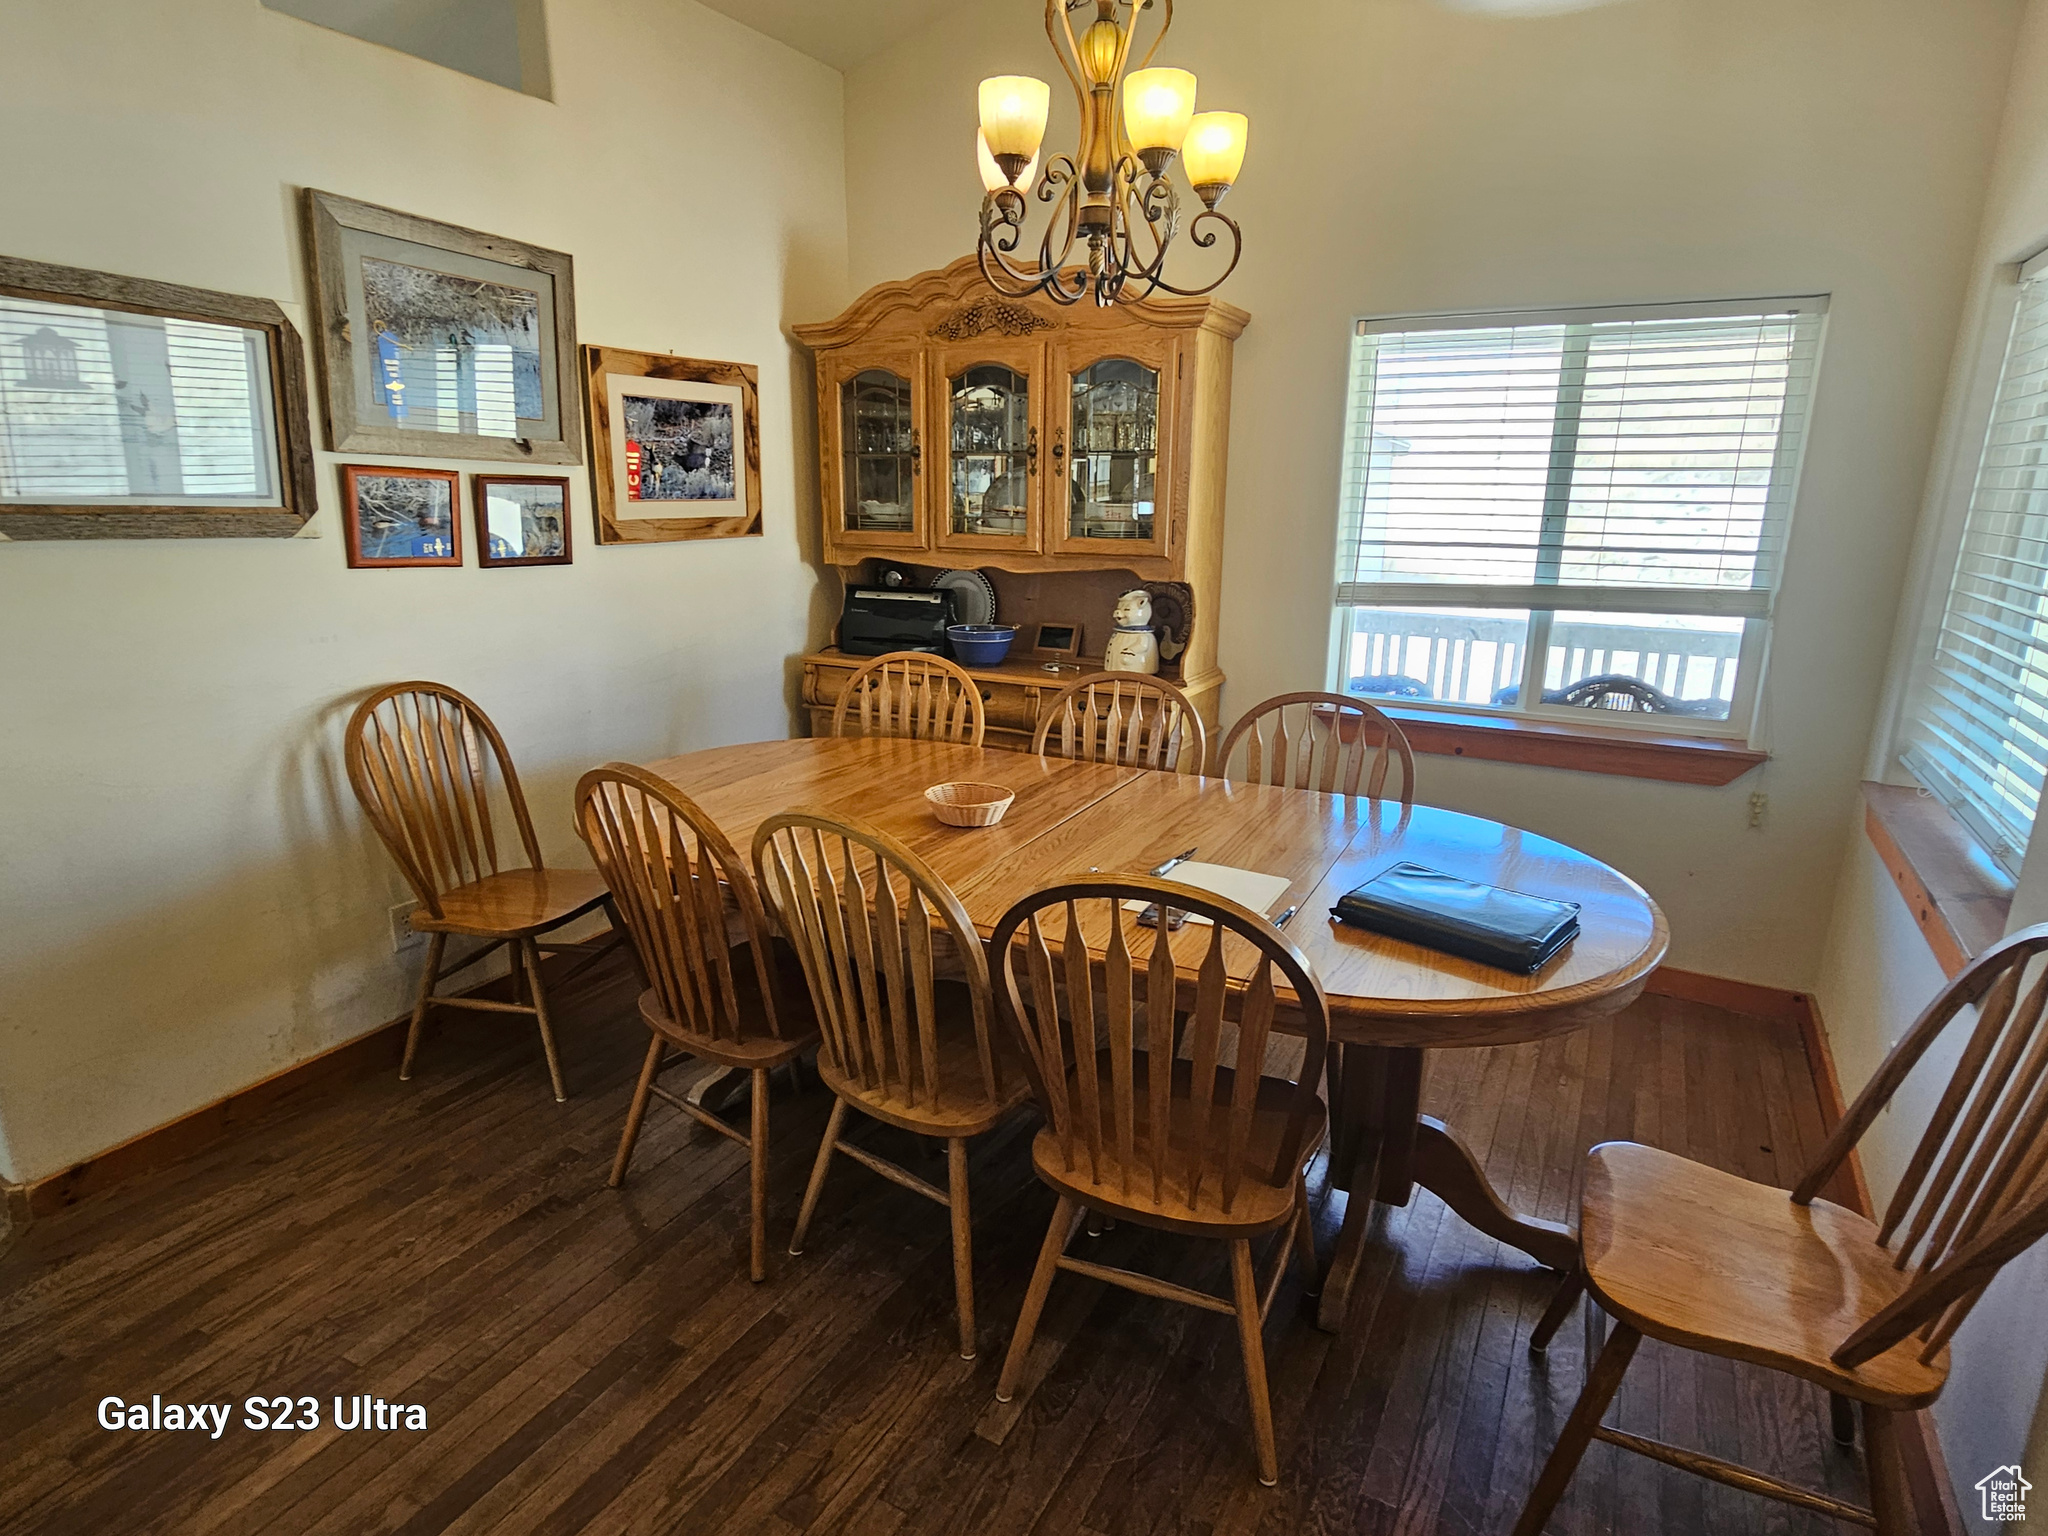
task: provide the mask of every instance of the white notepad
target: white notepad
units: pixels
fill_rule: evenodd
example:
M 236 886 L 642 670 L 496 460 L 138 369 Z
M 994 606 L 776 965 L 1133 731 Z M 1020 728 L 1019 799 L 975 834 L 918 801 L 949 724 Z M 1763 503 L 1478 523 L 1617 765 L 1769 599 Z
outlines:
M 1191 861 L 1174 867 L 1165 878 L 1231 899 L 1255 912 L 1271 915 L 1269 909 L 1290 886 L 1290 878 L 1210 863 Z M 1125 910 L 1142 911 L 1148 902 L 1126 901 Z M 1191 913 L 1188 921 L 1207 922 L 1207 918 Z

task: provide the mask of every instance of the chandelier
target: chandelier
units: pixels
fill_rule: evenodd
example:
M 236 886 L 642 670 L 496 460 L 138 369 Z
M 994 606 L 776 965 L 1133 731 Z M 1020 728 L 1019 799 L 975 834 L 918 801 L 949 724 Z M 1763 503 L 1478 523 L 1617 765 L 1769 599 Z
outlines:
M 982 273 L 995 288 L 1013 298 L 1042 292 L 1063 305 L 1091 295 L 1098 305 L 1138 302 L 1158 290 L 1187 297 L 1211 292 L 1227 279 L 1241 255 L 1240 227 L 1217 207 L 1236 179 L 1244 157 L 1248 120 L 1243 113 L 1195 110 L 1196 79 L 1187 71 L 1150 64 L 1172 22 L 1172 0 L 1160 0 L 1161 20 L 1139 67 L 1127 72 L 1141 12 L 1154 0 L 1046 0 L 1046 31 L 1076 92 L 1081 124 L 1077 155 L 1056 155 L 1035 178 L 1050 105 L 1050 86 L 1029 76 L 996 76 L 980 82 L 978 160 L 984 185 L 978 252 Z M 1176 157 L 1202 207 L 1185 230 L 1190 245 L 1212 249 L 1227 230 L 1231 255 L 1224 273 L 1200 287 L 1178 288 L 1163 275 L 1169 251 L 1181 233 L 1182 197 L 1168 176 Z M 1052 208 L 1034 266 L 1012 262 L 1024 230 L 1027 187 Z M 1091 6 L 1096 18 L 1077 37 L 1070 13 Z M 1075 255 L 1085 242 L 1085 268 Z

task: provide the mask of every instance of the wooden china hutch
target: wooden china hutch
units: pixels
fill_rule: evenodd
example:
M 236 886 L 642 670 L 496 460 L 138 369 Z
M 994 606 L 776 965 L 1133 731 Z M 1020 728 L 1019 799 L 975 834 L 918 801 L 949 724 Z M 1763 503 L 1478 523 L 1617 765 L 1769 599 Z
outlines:
M 919 587 L 945 569 L 979 569 L 996 590 L 996 621 L 1020 626 L 1009 658 L 995 666 L 967 668 L 982 685 L 990 744 L 1027 749 L 1041 699 L 1080 674 L 1053 671 L 1030 648 L 1039 623 L 1079 624 L 1081 669 L 1098 668 L 1117 595 L 1141 584 L 1155 591 L 1155 628 L 1166 627 L 1161 673 L 1185 689 L 1213 729 L 1223 680 L 1216 661 L 1232 349 L 1249 316 L 1219 299 L 1159 299 L 1107 309 L 998 295 L 968 256 L 944 269 L 872 288 L 833 321 L 792 327 L 817 358 L 824 558 L 850 584 L 872 584 L 888 569 Z M 802 693 L 815 734 L 827 734 L 842 683 L 865 659 L 829 649 L 803 657 Z

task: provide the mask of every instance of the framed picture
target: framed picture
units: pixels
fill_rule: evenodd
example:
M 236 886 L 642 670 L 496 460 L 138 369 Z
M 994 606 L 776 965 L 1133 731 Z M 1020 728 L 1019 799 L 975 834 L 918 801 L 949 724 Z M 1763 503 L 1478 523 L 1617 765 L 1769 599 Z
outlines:
M 567 464 L 580 463 L 582 435 L 576 382 L 572 260 L 566 255 L 307 188 L 304 200 L 328 446 L 335 451 Z
M 0 536 L 10 540 L 178 537 L 288 537 L 298 533 L 316 508 L 305 367 L 299 335 L 275 302 L 0 256 Z
M 569 480 L 559 477 L 478 474 L 472 477 L 475 520 L 480 563 L 484 567 L 564 565 L 572 562 L 569 525 Z
M 360 465 L 342 465 L 347 564 L 353 569 L 422 566 L 459 566 L 463 563 L 459 542 L 459 476 L 458 471 Z
M 1078 661 L 1080 653 L 1083 633 L 1080 623 L 1072 621 L 1043 621 L 1036 627 L 1030 653 L 1033 657 L 1043 660 Z
M 762 533 L 757 368 L 586 345 L 582 350 L 590 429 L 598 541 L 607 544 L 756 536 Z

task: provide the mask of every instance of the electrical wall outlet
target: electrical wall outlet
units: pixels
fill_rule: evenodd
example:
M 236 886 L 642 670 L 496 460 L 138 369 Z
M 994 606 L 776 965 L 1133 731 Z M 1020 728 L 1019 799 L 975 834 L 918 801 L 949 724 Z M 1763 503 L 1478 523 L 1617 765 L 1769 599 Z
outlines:
M 398 953 L 418 948 L 425 942 L 427 935 L 411 927 L 409 918 L 419 907 L 419 902 L 410 900 L 390 906 L 389 915 L 393 952 Z
M 1754 791 L 1748 797 L 1748 826 L 1752 829 L 1759 829 L 1763 826 L 1769 803 L 1768 794 L 1762 791 Z

